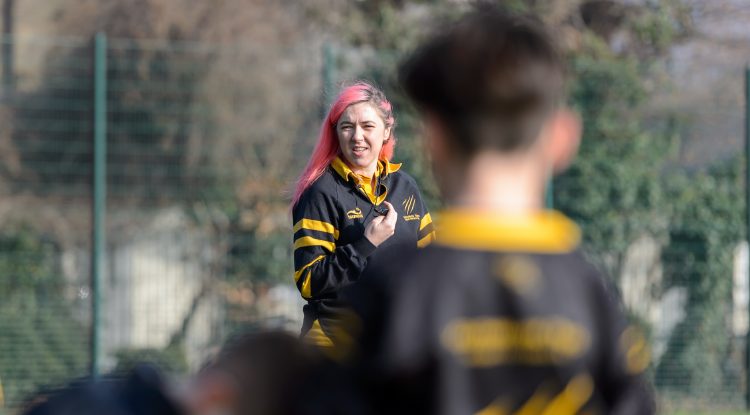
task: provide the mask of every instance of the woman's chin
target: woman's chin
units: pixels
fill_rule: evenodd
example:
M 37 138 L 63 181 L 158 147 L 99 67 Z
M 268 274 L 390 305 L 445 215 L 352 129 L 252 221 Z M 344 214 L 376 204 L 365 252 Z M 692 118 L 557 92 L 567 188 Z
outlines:
M 360 168 L 366 168 L 370 166 L 373 162 L 374 161 L 372 158 L 363 156 L 357 156 L 351 155 L 348 161 L 353 166 L 351 167 Z

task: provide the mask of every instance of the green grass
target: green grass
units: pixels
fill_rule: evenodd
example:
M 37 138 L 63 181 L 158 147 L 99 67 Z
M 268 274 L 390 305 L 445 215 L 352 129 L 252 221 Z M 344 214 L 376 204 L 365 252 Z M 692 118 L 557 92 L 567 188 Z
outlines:
M 664 415 L 748 415 L 749 412 L 743 411 L 726 411 L 716 412 L 712 411 L 708 412 L 693 412 L 680 411 L 676 412 L 672 412 Z

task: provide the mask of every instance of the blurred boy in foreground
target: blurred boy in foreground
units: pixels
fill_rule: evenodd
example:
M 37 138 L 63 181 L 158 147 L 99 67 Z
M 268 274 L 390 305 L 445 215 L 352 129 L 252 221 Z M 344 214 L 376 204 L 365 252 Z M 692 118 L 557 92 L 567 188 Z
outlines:
M 297 407 L 305 406 L 305 413 L 326 414 L 299 398 L 301 387 L 311 381 L 309 377 L 320 361 L 315 350 L 302 343 L 297 337 L 287 333 L 270 331 L 245 334 L 232 339 L 223 346 L 217 357 L 186 384 L 180 386 L 164 375 L 154 366 L 138 365 L 131 372 L 108 375 L 98 379 L 80 379 L 63 388 L 38 395 L 22 414 L 27 415 L 291 415 L 298 413 Z M 331 371 L 321 371 L 320 377 Z
M 349 328 L 357 339 L 352 355 L 361 370 L 365 395 L 376 413 L 484 414 L 653 414 L 652 398 L 641 377 L 650 360 L 641 332 L 627 326 L 616 300 L 597 271 L 585 261 L 578 249 L 580 234 L 576 225 L 560 213 L 543 210 L 544 187 L 551 175 L 564 169 L 576 154 L 582 127 L 578 116 L 564 107 L 564 63 L 549 33 L 539 22 L 486 7 L 474 11 L 424 45 L 402 66 L 401 83 L 423 114 L 424 133 L 434 175 L 449 209 L 439 214 L 437 242 L 424 249 L 395 248 L 364 272 L 360 285 L 351 292 L 356 309 Z
M 177 400 L 169 394 L 170 384 L 155 367 L 148 365 L 139 365 L 126 375 L 109 375 L 96 380 L 88 379 L 79 379 L 62 388 L 37 395 L 29 406 L 20 413 L 24 415 L 188 415 Z

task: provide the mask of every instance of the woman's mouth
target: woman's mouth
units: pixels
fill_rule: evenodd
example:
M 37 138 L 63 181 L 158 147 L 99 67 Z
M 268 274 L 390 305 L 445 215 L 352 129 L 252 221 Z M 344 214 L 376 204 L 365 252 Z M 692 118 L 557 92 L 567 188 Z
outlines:
M 353 147 L 352 148 L 352 152 L 356 155 L 360 155 L 367 151 L 368 149 L 368 147 L 362 146 L 355 146 Z

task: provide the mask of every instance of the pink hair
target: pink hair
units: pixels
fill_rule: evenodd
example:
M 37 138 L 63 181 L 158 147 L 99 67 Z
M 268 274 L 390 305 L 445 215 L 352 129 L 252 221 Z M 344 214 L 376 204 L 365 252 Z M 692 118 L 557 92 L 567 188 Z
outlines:
M 321 127 L 317 143 L 308 162 L 306 167 L 298 179 L 295 188 L 292 201 L 292 208 L 296 205 L 303 194 L 323 173 L 340 151 L 340 147 L 337 135 L 336 128 L 339 119 L 348 106 L 363 102 L 369 102 L 373 104 L 383 118 L 386 128 L 391 128 L 390 136 L 383 146 L 379 155 L 380 160 L 388 161 L 393 157 L 396 139 L 394 133 L 395 119 L 392 113 L 392 105 L 386 98 L 383 92 L 368 83 L 360 81 L 343 89 L 331 107 Z

